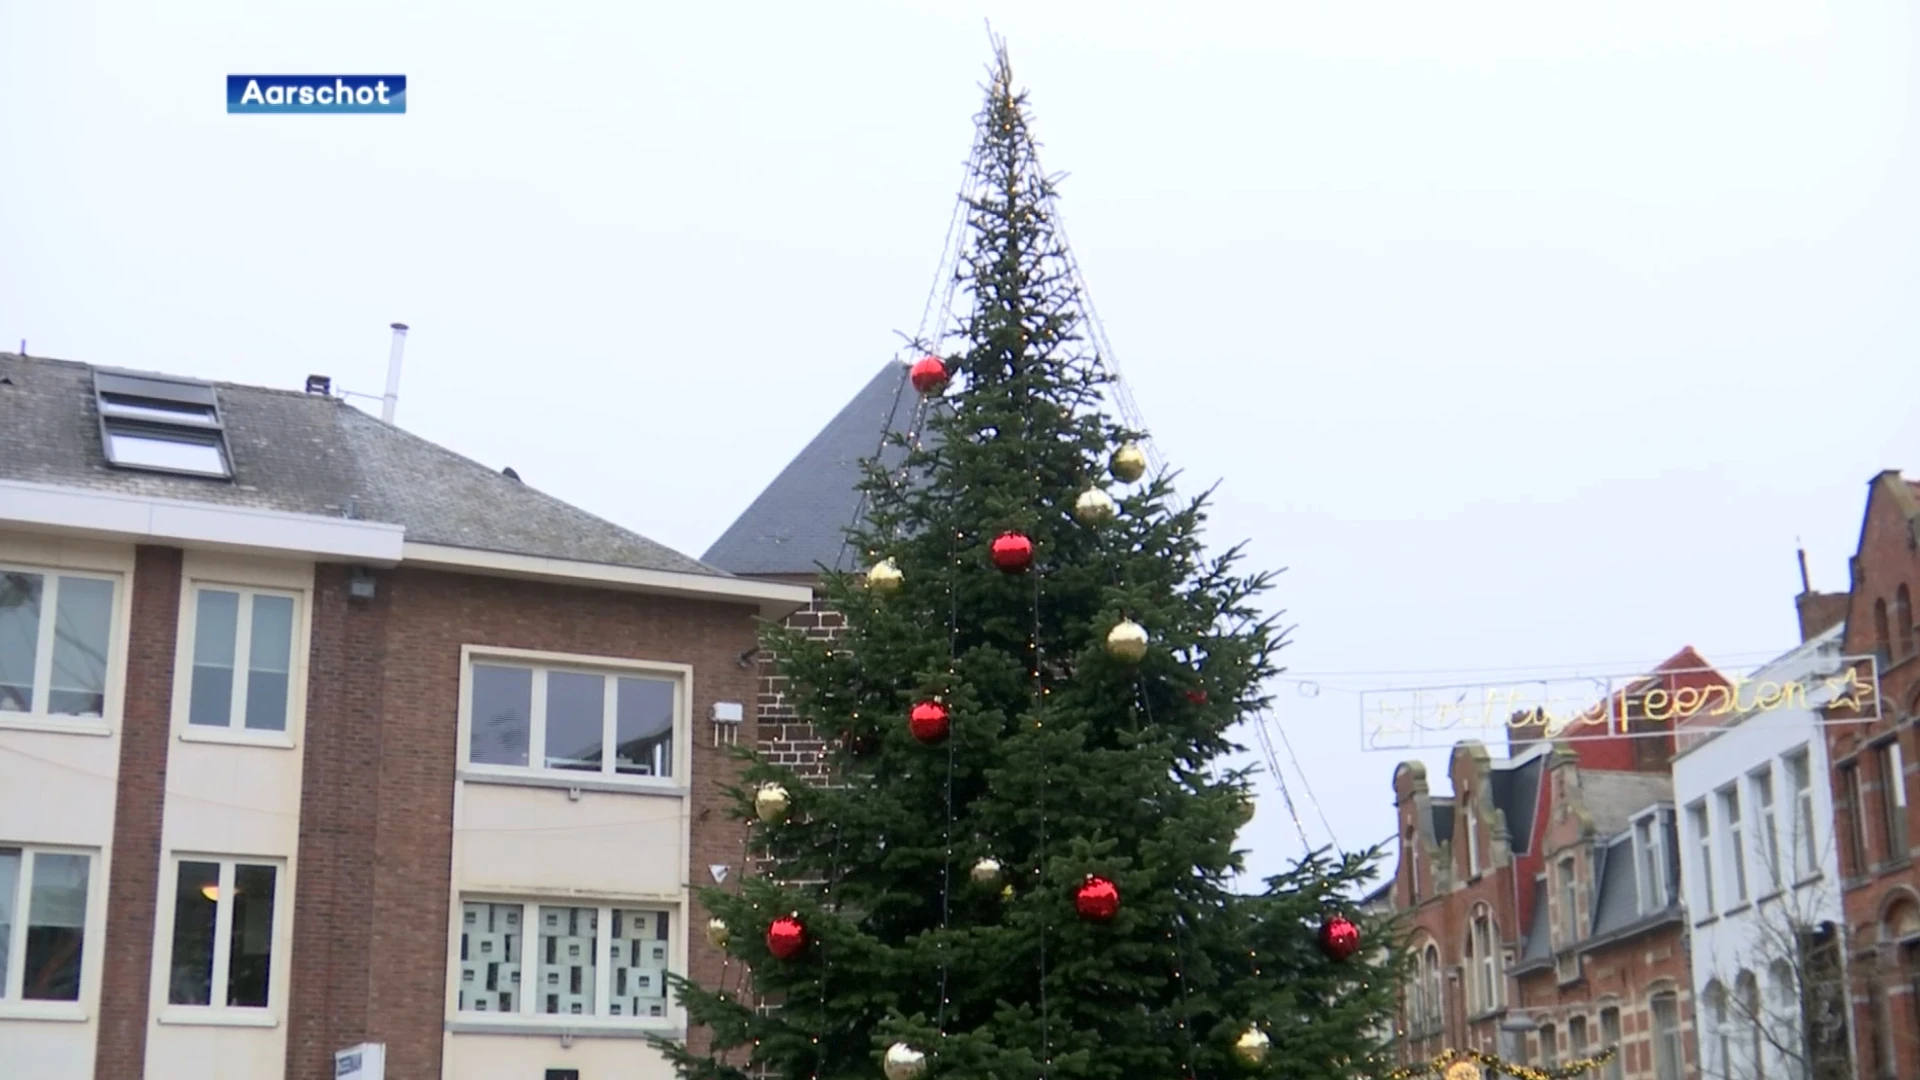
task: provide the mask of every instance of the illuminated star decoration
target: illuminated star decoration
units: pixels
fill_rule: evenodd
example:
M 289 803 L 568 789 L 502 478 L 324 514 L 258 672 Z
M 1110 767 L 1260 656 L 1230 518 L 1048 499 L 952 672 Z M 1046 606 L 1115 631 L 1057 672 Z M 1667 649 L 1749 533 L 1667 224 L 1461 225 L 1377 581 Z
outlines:
M 1871 700 L 1874 689 L 1873 683 L 1862 680 L 1856 667 L 1849 667 L 1844 674 L 1826 678 L 1824 682 L 1827 689 L 1835 692 L 1836 696 L 1828 703 L 1828 708 L 1860 709 L 1866 700 Z

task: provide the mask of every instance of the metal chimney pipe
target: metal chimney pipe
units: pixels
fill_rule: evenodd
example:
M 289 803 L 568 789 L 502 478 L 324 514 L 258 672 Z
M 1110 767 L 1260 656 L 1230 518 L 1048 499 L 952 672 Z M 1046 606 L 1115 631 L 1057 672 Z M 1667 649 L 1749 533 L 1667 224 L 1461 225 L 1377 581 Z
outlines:
M 409 328 L 406 323 L 395 322 L 390 325 L 393 332 L 387 379 L 386 389 L 383 399 L 382 421 L 390 425 L 393 423 L 396 409 L 405 338 Z

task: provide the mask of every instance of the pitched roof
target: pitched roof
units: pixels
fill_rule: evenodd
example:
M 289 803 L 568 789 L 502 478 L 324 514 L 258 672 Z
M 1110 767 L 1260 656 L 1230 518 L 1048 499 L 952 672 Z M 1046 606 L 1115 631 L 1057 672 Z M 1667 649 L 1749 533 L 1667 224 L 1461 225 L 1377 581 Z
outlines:
M 1546 877 L 1542 875 L 1535 878 L 1535 896 L 1533 913 L 1523 946 L 1519 964 L 1551 958 L 1552 950 L 1549 905 L 1546 899 Z
M 905 451 L 886 445 L 889 433 L 910 433 L 922 399 L 908 381 L 909 366 L 890 361 L 829 421 L 708 549 L 703 560 L 728 572 L 743 575 L 801 575 L 817 573 L 821 565 L 838 570 L 853 570 L 859 560 L 846 541 L 846 531 L 856 524 L 861 507 L 862 462 L 877 456 L 889 467 L 897 466 Z
M 1621 836 L 1596 847 L 1596 894 L 1591 931 L 1592 937 L 1599 937 L 1627 927 L 1640 920 L 1637 874 L 1631 836 Z
M 1672 800 L 1672 784 L 1670 775 L 1613 771 L 1581 770 L 1580 787 L 1582 800 L 1593 821 L 1596 837 L 1603 841 L 1624 832 L 1636 814 L 1654 805 Z
M 136 471 L 109 466 L 103 451 L 90 368 L 87 364 L 0 353 L 0 478 L 194 502 L 385 522 L 404 527 L 408 541 L 496 552 L 671 572 L 725 576 L 721 571 L 579 509 L 329 396 L 229 383 L 213 383 L 232 458 L 232 480 Z

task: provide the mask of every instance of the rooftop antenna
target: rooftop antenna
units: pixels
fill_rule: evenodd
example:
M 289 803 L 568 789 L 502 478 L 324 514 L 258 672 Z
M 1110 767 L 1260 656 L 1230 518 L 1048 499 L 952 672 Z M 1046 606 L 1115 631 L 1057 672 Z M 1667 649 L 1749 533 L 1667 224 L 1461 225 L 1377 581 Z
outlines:
M 1802 596 L 1812 593 L 1806 554 L 1801 538 L 1796 537 L 1797 555 L 1799 570 L 1802 583 Z
M 382 421 L 387 424 L 393 424 L 396 408 L 405 339 L 409 328 L 406 323 L 396 322 L 390 325 L 393 332 L 386 387 L 383 398 Z

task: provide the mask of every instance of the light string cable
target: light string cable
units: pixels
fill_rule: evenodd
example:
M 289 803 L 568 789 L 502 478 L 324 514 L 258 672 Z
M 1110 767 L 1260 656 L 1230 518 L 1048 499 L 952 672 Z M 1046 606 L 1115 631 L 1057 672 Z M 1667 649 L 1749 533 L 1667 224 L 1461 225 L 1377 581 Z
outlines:
M 1034 726 L 1037 732 L 1043 732 L 1047 701 L 1050 690 L 1045 683 L 1045 653 L 1043 645 L 1041 615 L 1042 575 L 1036 572 L 1033 576 L 1031 650 L 1033 654 L 1033 705 L 1035 712 Z M 1048 995 L 1048 904 L 1042 903 L 1039 908 L 1040 914 L 1038 957 L 1039 967 L 1039 998 L 1042 1044 L 1042 1080 L 1048 1077 L 1051 1065 L 1050 1022 Z M 1039 741 L 1040 789 L 1038 803 L 1038 826 L 1039 856 L 1036 871 L 1042 891 L 1048 886 L 1048 795 L 1050 784 L 1045 738 L 1043 733 Z
M 1303 853 L 1312 851 L 1314 847 L 1293 799 L 1262 712 L 1254 717 L 1253 727 L 1271 776 L 1282 797 L 1288 815 L 1295 827 L 1302 846 Z
M 955 732 L 949 730 L 946 742 L 947 757 L 944 789 L 945 817 L 942 870 L 940 935 L 939 939 L 940 967 L 939 999 L 936 1009 L 936 1030 L 943 1042 L 945 1035 L 946 1008 L 949 1002 L 948 982 L 949 978 L 948 938 L 951 910 L 951 883 L 953 852 L 954 808 L 953 791 L 956 762 Z M 947 697 L 951 699 L 957 672 L 957 639 L 958 635 L 957 578 L 962 560 L 959 553 L 960 531 L 956 526 L 951 536 L 948 581 L 948 664 Z M 949 724 L 954 723 L 951 715 L 952 703 L 948 700 Z
M 1299 777 L 1309 803 L 1312 807 L 1335 850 L 1344 860 L 1346 853 L 1339 841 L 1321 803 L 1314 793 L 1306 770 L 1302 767 L 1283 726 L 1276 720 L 1272 720 L 1272 726 L 1278 735 L 1292 765 Z M 1270 715 L 1262 711 L 1262 726 Z

